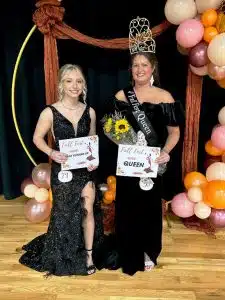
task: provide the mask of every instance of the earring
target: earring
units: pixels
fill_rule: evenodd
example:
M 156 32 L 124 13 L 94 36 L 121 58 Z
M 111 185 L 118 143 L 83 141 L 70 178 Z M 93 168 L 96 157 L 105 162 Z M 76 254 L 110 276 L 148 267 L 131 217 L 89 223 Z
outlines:
M 152 75 L 150 80 L 150 84 L 153 85 L 154 81 L 154 76 Z

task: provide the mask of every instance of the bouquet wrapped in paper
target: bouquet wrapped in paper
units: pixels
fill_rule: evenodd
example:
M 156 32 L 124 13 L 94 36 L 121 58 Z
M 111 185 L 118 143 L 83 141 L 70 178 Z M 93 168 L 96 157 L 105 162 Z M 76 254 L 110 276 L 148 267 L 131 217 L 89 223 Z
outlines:
M 126 117 L 123 116 L 121 112 L 115 111 L 115 113 L 110 115 L 105 115 L 105 116 L 102 121 L 103 122 L 103 126 L 104 134 L 112 141 L 118 145 L 120 144 L 129 145 L 147 146 L 148 144 L 146 140 L 145 136 L 141 130 L 140 130 L 136 133 L 126 118 Z M 140 181 L 140 188 L 144 190 L 148 190 L 152 189 L 154 183 L 151 178 L 147 177 L 148 178 L 141 178 Z M 162 175 L 166 170 L 166 164 L 164 164 L 159 166 L 158 171 L 158 175 Z
M 128 121 L 121 113 L 116 111 L 114 114 L 110 115 L 106 115 L 103 119 L 103 126 L 104 134 L 112 141 L 118 145 L 121 144 L 128 145 L 132 145 L 147 146 L 147 142 L 144 135 L 141 130 L 137 132 L 139 133 L 136 133 Z M 149 190 L 153 188 L 154 183 L 151 178 L 140 178 L 140 183 L 139 181 L 140 188 L 144 190 Z
M 121 144 L 132 145 L 136 144 L 138 139 L 136 133 L 131 126 L 128 121 L 121 113 L 116 111 L 114 114 L 110 115 L 106 115 L 103 119 L 103 126 L 104 134 L 112 141 L 118 145 Z

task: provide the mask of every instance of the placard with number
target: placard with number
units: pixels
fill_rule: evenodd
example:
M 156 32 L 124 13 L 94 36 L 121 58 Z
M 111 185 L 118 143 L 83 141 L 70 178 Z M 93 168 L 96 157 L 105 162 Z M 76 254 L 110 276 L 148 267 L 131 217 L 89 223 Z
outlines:
M 86 136 L 88 137 L 69 139 L 59 140 L 59 144 L 60 152 L 64 153 L 68 155 L 68 157 L 67 161 L 63 164 L 61 164 L 61 170 L 69 170 L 76 169 L 85 168 L 91 165 L 94 166 L 98 166 L 99 164 L 99 139 L 97 135 L 93 135 L 95 136 Z
M 158 170 L 158 165 L 155 161 L 158 156 L 159 158 L 160 152 L 160 148 L 158 147 L 139 146 L 133 145 L 119 145 L 118 151 L 117 168 L 116 175 L 120 176 L 137 177 L 143 178 L 146 177 L 156 178 Z
M 60 171 L 58 174 L 58 180 L 64 183 L 69 182 L 72 180 L 73 176 L 72 172 L 70 171 Z

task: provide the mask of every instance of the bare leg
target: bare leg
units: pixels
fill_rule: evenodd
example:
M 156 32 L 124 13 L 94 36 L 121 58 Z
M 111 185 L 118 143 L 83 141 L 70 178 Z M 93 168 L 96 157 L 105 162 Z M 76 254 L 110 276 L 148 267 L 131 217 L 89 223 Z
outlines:
M 95 225 L 93 211 L 93 206 L 95 198 L 95 187 L 93 183 L 89 182 L 84 188 L 82 192 L 82 197 L 84 200 L 84 207 L 86 211 L 86 214 L 83 221 L 84 238 L 85 242 L 85 246 L 87 253 L 87 267 L 93 266 L 92 253 L 93 242 Z M 89 270 L 88 271 L 89 275 L 95 272 L 95 268 L 94 267 Z

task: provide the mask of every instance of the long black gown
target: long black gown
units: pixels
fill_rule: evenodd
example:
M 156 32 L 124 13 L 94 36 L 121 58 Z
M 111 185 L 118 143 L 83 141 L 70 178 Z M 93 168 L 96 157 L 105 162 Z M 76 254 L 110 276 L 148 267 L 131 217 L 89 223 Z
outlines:
M 144 252 L 148 255 L 155 265 L 157 265 L 157 259 L 160 254 L 162 247 L 162 176 L 158 176 L 154 181 L 153 189 L 146 191 L 141 190 L 139 186 L 139 178 L 117 176 L 116 199 L 116 207 L 115 230 L 117 242 L 117 248 L 119 256 L 120 264 L 124 273 L 131 275 L 144 270 Z M 157 145 L 148 145 L 163 147 L 167 137 L 167 126 L 178 126 L 183 121 L 184 113 L 179 101 L 174 103 L 162 103 L 158 104 L 144 103 L 141 105 L 154 128 L 159 140 Z M 136 132 L 140 130 L 133 116 L 130 104 L 122 101 L 115 100 L 115 108 L 125 116 Z
M 83 200 L 81 196 L 82 190 L 88 182 L 94 181 L 93 174 L 85 169 L 72 170 L 73 177 L 71 182 L 63 183 L 58 180 L 58 174 L 61 169 L 61 165 L 53 161 L 51 173 L 51 185 L 53 196 L 53 205 L 50 218 L 50 221 L 47 233 L 37 237 L 22 248 L 26 251 L 20 258 L 19 262 L 26 266 L 41 272 L 45 272 L 48 275 L 87 275 L 87 269 L 86 264 L 87 254 L 85 250 L 82 222 L 85 212 Z M 53 114 L 53 128 L 55 139 L 56 149 L 59 150 L 59 139 L 68 139 L 78 137 L 86 137 L 89 133 L 91 121 L 89 111 L 89 107 L 87 106 L 77 125 L 77 134 L 72 123 L 68 120 L 53 106 L 49 106 Z M 97 196 L 94 205 L 95 230 L 93 248 L 94 257 L 103 241 L 104 232 L 103 227 L 101 207 Z

